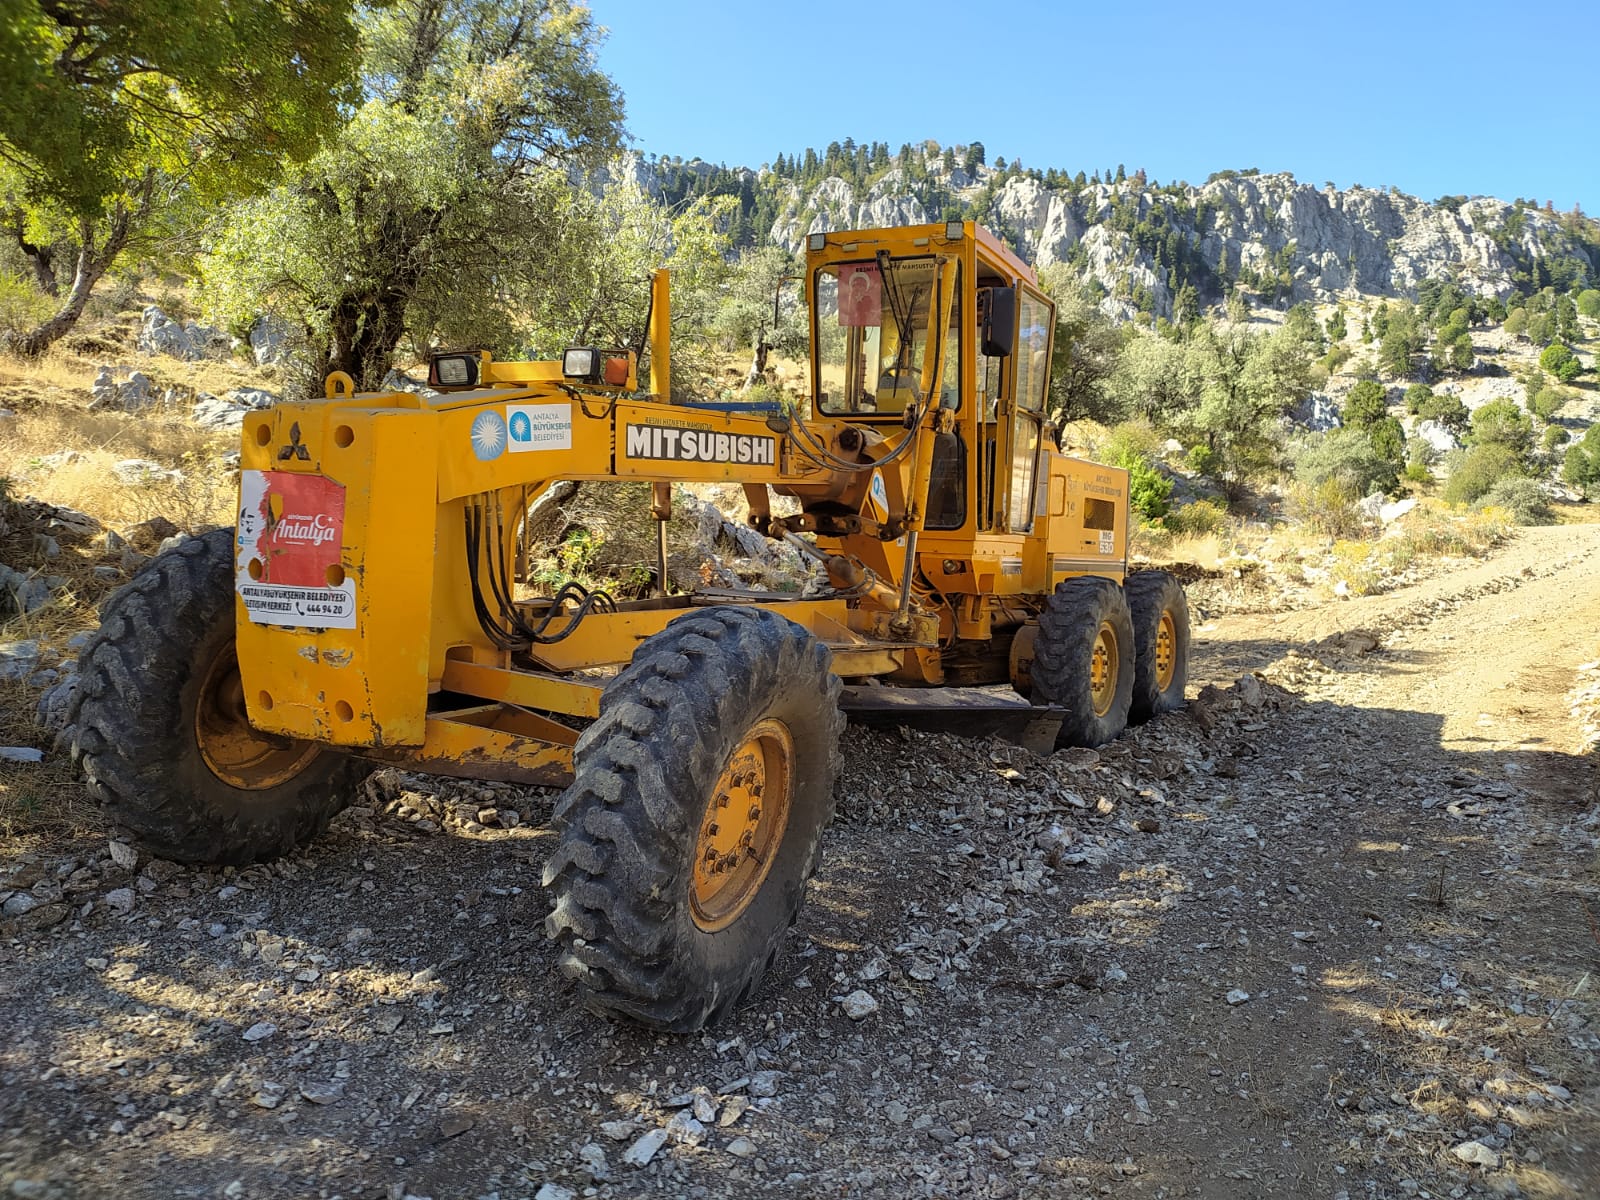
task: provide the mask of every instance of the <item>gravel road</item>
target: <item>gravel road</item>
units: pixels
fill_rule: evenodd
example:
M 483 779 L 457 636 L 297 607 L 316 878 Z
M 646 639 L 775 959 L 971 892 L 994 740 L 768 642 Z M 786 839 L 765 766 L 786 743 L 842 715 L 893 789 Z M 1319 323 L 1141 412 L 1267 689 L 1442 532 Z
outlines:
M 576 1008 L 541 932 L 550 793 L 382 776 L 316 845 L 275 866 L 217 873 L 142 861 L 93 841 L 0 856 L 0 1188 L 17 1197 L 807 1197 L 1592 1197 L 1600 1193 L 1600 798 L 1564 699 L 1600 632 L 1600 527 L 1529 530 L 1488 561 L 1393 594 L 1272 616 L 1213 614 L 1197 632 L 1198 700 L 1103 749 L 1036 758 L 1003 742 L 850 729 L 840 816 L 790 947 L 753 1004 L 702 1037 L 666 1038 L 603 1024 Z

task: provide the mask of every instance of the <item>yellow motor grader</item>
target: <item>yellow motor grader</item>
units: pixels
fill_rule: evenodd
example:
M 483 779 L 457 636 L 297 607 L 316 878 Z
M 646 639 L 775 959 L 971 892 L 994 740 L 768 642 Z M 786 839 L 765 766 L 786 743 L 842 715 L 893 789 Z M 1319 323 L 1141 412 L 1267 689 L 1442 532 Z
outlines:
M 82 653 L 73 752 L 113 824 L 155 855 L 193 863 L 244 863 L 286 853 L 323 829 L 374 761 L 444 775 L 566 787 L 552 814 L 559 840 L 543 870 L 561 965 L 591 1009 L 671 1031 L 697 1030 L 755 989 L 796 916 L 833 808 L 845 700 L 862 709 L 934 708 L 978 718 L 1007 684 L 1049 714 L 1058 744 L 1099 745 L 1133 722 L 1183 704 L 1189 624 L 1182 588 L 1165 572 L 1125 573 L 1129 509 L 1127 472 L 1063 456 L 1045 415 L 1055 316 L 1031 269 L 980 226 L 955 223 L 810 235 L 803 283 L 811 330 L 810 401 L 794 411 L 732 412 L 674 402 L 669 394 L 668 277 L 653 280 L 646 389 L 633 351 L 575 346 L 557 362 L 500 362 L 483 353 L 435 354 L 429 365 L 435 395 L 360 392 L 336 372 L 323 398 L 278 405 L 244 420 L 238 521 L 165 551 L 107 603 L 101 629 Z M 556 481 L 646 481 L 660 536 L 655 595 L 627 601 L 573 582 L 541 596 L 519 581 L 531 503 Z M 797 593 L 720 588 L 672 595 L 664 561 L 673 484 L 741 484 L 753 527 L 812 561 L 812 583 Z

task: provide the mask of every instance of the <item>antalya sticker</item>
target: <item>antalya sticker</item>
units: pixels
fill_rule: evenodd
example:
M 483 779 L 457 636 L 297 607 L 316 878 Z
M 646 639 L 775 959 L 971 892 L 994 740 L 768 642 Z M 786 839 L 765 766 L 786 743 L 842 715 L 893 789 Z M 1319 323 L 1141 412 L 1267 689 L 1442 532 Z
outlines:
M 572 443 L 572 411 L 570 403 L 549 403 L 545 404 L 511 405 L 507 406 L 507 423 L 509 430 L 509 448 L 512 453 L 545 450 L 570 450 Z
M 316 628 L 355 628 L 355 582 L 344 573 L 342 562 L 345 488 L 323 476 L 282 472 L 248 470 L 241 472 L 236 563 L 236 589 L 253 623 Z

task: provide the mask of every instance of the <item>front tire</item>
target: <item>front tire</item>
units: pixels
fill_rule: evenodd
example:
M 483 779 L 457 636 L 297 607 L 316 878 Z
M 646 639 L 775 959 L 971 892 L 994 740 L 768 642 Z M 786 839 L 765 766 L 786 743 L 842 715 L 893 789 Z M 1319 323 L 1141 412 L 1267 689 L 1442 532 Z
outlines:
M 1064 580 L 1048 598 L 1040 618 L 1031 672 L 1034 701 L 1063 707 L 1068 713 L 1057 734 L 1057 746 L 1099 746 L 1117 737 L 1127 725 L 1134 685 L 1135 646 L 1132 620 L 1122 588 L 1114 581 L 1093 575 Z
M 347 803 L 366 768 L 343 754 L 253 730 L 246 717 L 236 658 L 233 531 L 225 527 L 185 541 L 158 556 L 106 603 L 101 627 L 84 649 L 72 716 L 72 755 L 112 826 L 131 834 L 136 843 L 157 857 L 195 864 L 233 866 L 283 855 L 320 832 Z
M 1149 569 L 1128 577 L 1126 592 L 1134 628 L 1136 659 L 1130 721 L 1138 724 L 1164 712 L 1175 711 L 1184 707 L 1190 637 L 1188 605 L 1183 587 L 1170 572 Z
M 717 606 L 679 619 L 647 641 L 603 693 L 600 716 L 576 743 L 574 779 L 552 814 L 561 841 L 542 873 L 553 902 L 546 933 L 558 943 L 561 971 L 578 983 L 583 1003 L 592 1011 L 669 1032 L 691 1032 L 719 1019 L 756 989 L 795 919 L 819 857 L 820 835 L 832 817 L 843 717 L 829 651 L 803 628 L 768 610 Z

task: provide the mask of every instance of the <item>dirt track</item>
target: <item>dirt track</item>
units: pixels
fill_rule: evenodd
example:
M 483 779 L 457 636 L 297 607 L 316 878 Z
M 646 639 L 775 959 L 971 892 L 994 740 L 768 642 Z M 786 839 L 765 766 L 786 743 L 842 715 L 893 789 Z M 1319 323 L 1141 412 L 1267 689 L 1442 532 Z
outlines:
M 1600 982 L 1600 890 L 1595 763 L 1569 754 L 1576 734 L 1561 699 L 1600 632 L 1600 527 L 1533 529 L 1487 562 L 1402 592 L 1287 615 L 1219 617 L 1198 633 L 1196 680 L 1226 685 L 1250 668 L 1296 693 L 1245 683 L 1094 753 L 1034 759 L 1003 744 L 850 730 L 841 819 L 827 838 L 825 866 L 787 952 L 753 1005 L 702 1038 L 661 1039 L 601 1024 L 575 1008 L 540 931 L 548 796 L 499 789 L 372 795 L 291 862 L 227 875 L 145 864 L 130 874 L 89 844 L 19 863 L 0 891 L 31 886 L 40 906 L 0 925 L 0 1179 L 16 1196 L 711 1196 L 1338 1197 L 1600 1194 Z M 489 804 L 530 818 L 510 830 L 457 821 Z M 642 1168 L 624 1157 L 651 1129 L 667 1139 Z M 859 988 L 880 1006 L 858 1022 L 839 1003 Z

